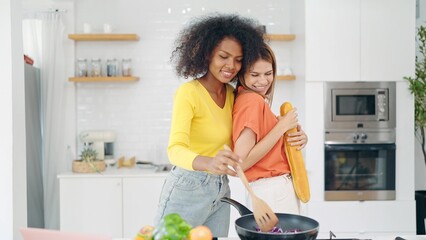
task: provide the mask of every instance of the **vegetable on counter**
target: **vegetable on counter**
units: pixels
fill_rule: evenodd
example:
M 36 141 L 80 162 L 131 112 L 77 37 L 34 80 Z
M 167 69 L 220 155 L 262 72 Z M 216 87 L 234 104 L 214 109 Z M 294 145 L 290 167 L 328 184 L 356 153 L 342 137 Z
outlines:
M 154 227 L 150 225 L 146 225 L 139 231 L 137 235 L 134 239 L 135 240 L 152 240 L 153 235 Z
M 187 240 L 188 238 L 189 233 L 192 227 L 192 226 L 187 223 L 180 215 L 175 213 L 172 213 L 165 216 L 156 227 L 153 233 L 153 239 L 156 240 Z
M 206 226 L 200 225 L 202 226 L 198 226 L 192 229 L 189 234 L 189 240 L 212 240 L 213 236 L 211 230 Z
M 198 226 L 194 228 L 183 219 L 180 215 L 175 213 L 172 213 L 165 216 L 156 227 L 151 226 L 147 225 L 141 228 L 134 240 L 212 240 L 213 238 L 212 233 L 208 227 L 204 226 Z

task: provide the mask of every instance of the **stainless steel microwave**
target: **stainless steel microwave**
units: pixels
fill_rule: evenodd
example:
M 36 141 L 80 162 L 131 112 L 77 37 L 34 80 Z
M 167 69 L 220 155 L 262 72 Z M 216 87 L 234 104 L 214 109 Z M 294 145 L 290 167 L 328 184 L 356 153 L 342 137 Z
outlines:
M 366 129 L 390 129 L 395 128 L 396 122 L 395 118 L 396 114 L 396 101 L 395 82 L 327 82 L 325 85 L 325 128 L 329 130 Z

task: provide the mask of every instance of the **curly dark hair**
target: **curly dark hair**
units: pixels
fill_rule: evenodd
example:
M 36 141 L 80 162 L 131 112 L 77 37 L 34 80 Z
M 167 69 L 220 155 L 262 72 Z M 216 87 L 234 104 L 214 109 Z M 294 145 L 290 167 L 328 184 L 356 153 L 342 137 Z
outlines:
M 207 73 L 210 62 L 210 57 L 214 49 L 225 37 L 229 37 L 235 39 L 241 44 L 243 52 L 242 67 L 240 71 L 245 71 L 245 66 L 251 66 L 253 62 L 257 59 L 258 53 L 264 44 L 263 35 L 260 25 L 256 20 L 239 16 L 235 14 L 224 14 L 214 13 L 208 15 L 193 19 L 188 26 L 181 31 L 175 43 L 176 48 L 172 53 L 171 62 L 175 64 L 175 68 L 177 75 L 187 78 L 191 77 L 196 78 L 203 76 Z

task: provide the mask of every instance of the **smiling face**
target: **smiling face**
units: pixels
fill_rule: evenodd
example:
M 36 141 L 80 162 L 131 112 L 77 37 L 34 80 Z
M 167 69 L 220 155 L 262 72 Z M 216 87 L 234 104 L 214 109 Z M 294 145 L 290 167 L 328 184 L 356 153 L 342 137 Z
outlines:
M 242 65 L 243 53 L 242 48 L 239 42 L 232 38 L 225 37 L 217 46 L 213 51 L 210 60 L 209 69 L 207 77 L 213 77 L 219 81 L 223 83 L 227 83 L 231 81 L 236 75 L 240 70 Z
M 272 104 L 274 88 L 275 83 L 276 65 L 276 61 L 275 56 L 272 50 L 268 44 L 264 43 L 263 47 L 259 50 L 257 57 L 254 59 L 258 59 L 250 66 L 247 66 L 246 70 L 239 73 L 238 76 L 237 89 L 241 86 L 247 90 L 255 92 L 263 96 L 266 102 L 270 105 Z
M 244 74 L 244 79 L 246 87 L 251 90 L 265 96 L 268 90 L 272 86 L 274 79 L 274 75 L 272 63 L 262 59 L 257 60 L 251 68 Z

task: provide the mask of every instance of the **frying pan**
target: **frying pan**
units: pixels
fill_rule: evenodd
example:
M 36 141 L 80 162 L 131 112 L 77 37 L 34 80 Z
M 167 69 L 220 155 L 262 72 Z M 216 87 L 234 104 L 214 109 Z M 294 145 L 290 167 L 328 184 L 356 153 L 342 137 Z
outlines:
M 304 216 L 291 214 L 280 213 L 276 213 L 279 220 L 277 227 L 280 227 L 284 232 L 298 229 L 298 232 L 277 233 L 261 232 L 257 232 L 256 227 L 257 225 L 252 212 L 242 204 L 230 198 L 224 197 L 219 200 L 230 204 L 238 210 L 241 216 L 235 222 L 235 226 L 238 236 L 243 240 L 313 240 L 317 237 L 319 229 L 319 223 L 315 220 Z

